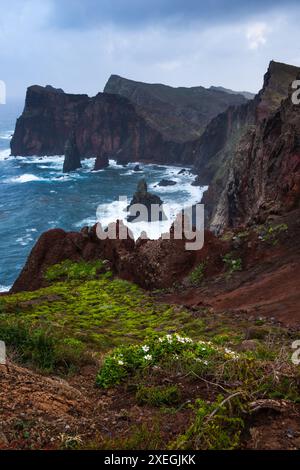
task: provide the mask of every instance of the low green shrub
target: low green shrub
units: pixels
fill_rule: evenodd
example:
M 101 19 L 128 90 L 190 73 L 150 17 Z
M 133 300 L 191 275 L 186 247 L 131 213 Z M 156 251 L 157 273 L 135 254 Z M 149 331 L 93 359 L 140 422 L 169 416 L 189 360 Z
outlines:
M 276 245 L 278 242 L 278 236 L 282 233 L 286 233 L 288 230 L 288 225 L 283 223 L 283 224 L 263 226 L 262 230 L 260 232 L 260 237 L 263 241 L 268 243 L 272 245 Z
M 194 341 L 190 338 L 176 334 L 168 334 L 162 337 L 151 338 L 142 346 L 138 345 L 122 346 L 114 349 L 112 352 L 105 356 L 102 366 L 96 378 L 96 384 L 103 388 L 108 388 L 119 384 L 130 375 L 136 374 L 140 371 L 146 371 L 154 367 L 167 365 L 171 370 L 176 368 L 178 362 L 181 367 L 188 366 L 191 370 L 194 366 L 201 369 L 209 368 L 210 362 L 219 358 L 223 358 L 235 359 L 239 356 L 234 352 L 226 348 L 225 349 L 213 344 L 209 341 Z
M 189 278 L 190 283 L 194 285 L 200 285 L 204 278 L 205 270 L 205 262 L 201 263 L 190 273 Z
M 242 262 L 241 258 L 235 258 L 233 253 L 228 253 L 222 258 L 224 263 L 226 267 L 226 270 L 228 274 L 231 274 L 235 272 L 243 270 L 242 269 Z
M 73 338 L 66 338 L 58 335 L 52 331 L 50 327 L 45 328 L 45 326 L 32 328 L 22 322 L 13 322 L 9 319 L 0 322 L 0 338 L 7 344 L 8 348 L 16 354 L 19 361 L 33 365 L 42 372 L 49 373 L 60 370 L 64 372 L 68 372 L 87 360 L 83 343 Z
M 205 401 L 198 399 L 193 406 L 195 414 L 194 421 L 184 434 L 180 435 L 173 444 L 169 448 L 179 450 L 187 449 L 200 450 L 232 450 L 238 448 L 240 443 L 240 437 L 244 424 L 241 414 L 244 408 L 239 395 L 227 400 L 220 394 L 214 403 L 206 403 Z

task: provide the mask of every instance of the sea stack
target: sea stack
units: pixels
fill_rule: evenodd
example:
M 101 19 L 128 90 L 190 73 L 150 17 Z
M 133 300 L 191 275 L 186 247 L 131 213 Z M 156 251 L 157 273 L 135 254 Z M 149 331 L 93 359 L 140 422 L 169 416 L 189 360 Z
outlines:
M 159 196 L 153 194 L 148 192 L 147 184 L 145 179 L 141 179 L 138 183 L 137 190 L 133 196 L 130 204 L 127 209 L 129 211 L 129 215 L 126 219 L 130 222 L 141 221 L 146 221 L 150 222 L 166 220 L 166 217 L 162 209 L 159 210 L 157 206 L 162 206 L 163 202 Z M 135 204 L 139 204 L 144 206 L 147 210 L 147 214 L 143 214 L 134 207 Z M 155 211 L 153 206 L 156 206 L 156 210 Z
M 65 145 L 65 156 L 63 168 L 63 172 L 66 173 L 73 171 L 79 168 L 81 168 L 81 163 L 80 154 L 77 146 L 75 132 L 73 131 L 70 136 Z
M 108 167 L 109 165 L 109 159 L 107 154 L 97 155 L 94 167 L 94 171 L 102 170 L 103 169 Z

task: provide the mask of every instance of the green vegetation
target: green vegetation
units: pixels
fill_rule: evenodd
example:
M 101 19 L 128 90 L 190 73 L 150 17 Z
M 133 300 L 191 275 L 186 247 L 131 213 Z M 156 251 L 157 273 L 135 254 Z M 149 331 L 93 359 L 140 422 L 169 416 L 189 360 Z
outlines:
M 261 227 L 258 228 L 262 241 L 263 241 L 270 244 L 274 246 L 278 243 L 278 238 L 280 234 L 288 232 L 288 228 L 287 224 L 279 224 L 277 225 L 268 225 Z
M 195 417 L 192 424 L 185 433 L 178 437 L 174 443 L 172 443 L 171 448 L 176 449 L 213 450 L 232 450 L 238 448 L 240 441 L 240 436 L 244 426 L 244 422 L 240 415 L 243 410 L 243 406 L 241 402 L 238 394 L 231 399 L 226 401 L 222 395 L 219 395 L 214 403 L 209 404 L 202 400 L 198 399 L 193 407 L 195 413 Z
M 226 267 L 226 270 L 229 275 L 232 274 L 237 271 L 241 271 L 242 269 L 242 262 L 241 258 L 235 258 L 234 254 L 232 253 L 228 253 L 223 257 L 223 261 Z
M 98 260 L 93 262 L 88 263 L 83 261 L 75 263 L 69 260 L 63 262 L 49 267 L 44 276 L 48 281 L 69 280 L 86 280 L 95 279 L 99 273 L 103 273 L 104 269 L 104 264 L 102 260 Z
M 50 373 L 56 370 L 60 370 L 65 373 L 69 372 L 73 369 L 82 364 L 89 361 L 88 357 L 85 353 L 85 346 L 81 341 L 74 338 L 70 338 L 58 334 L 51 330 L 51 327 L 37 328 L 9 316 L 9 317 L 1 321 L 0 326 L 0 337 L 10 348 L 14 350 L 20 362 L 33 364 L 40 370 L 46 373 Z
M 176 385 L 172 385 L 168 386 L 140 386 L 137 391 L 136 396 L 137 401 L 139 405 L 147 405 L 159 407 L 166 405 L 174 405 L 179 403 L 181 396 L 179 389 Z
M 167 367 L 171 369 L 176 369 L 179 363 L 181 369 L 195 369 L 203 371 L 209 368 L 213 358 L 216 362 L 218 359 L 233 358 L 239 357 L 236 353 L 227 348 L 223 350 L 222 348 L 215 346 L 210 342 L 201 341 L 195 342 L 190 338 L 176 334 L 168 334 L 162 337 L 150 338 L 145 345 L 137 345 L 123 346 L 116 348 L 106 356 L 104 360 L 96 380 L 97 385 L 103 388 L 111 387 L 119 384 L 126 378 L 141 371 L 145 371 L 151 367 Z
M 199 398 L 189 405 L 193 412 L 194 418 L 185 431 L 169 444 L 169 449 L 233 449 L 240 448 L 242 434 L 246 419 L 251 417 L 252 409 L 251 404 L 261 399 L 265 400 L 277 398 L 289 400 L 295 403 L 300 402 L 298 383 L 300 376 L 300 371 L 290 363 L 289 358 L 281 353 L 271 344 L 261 345 L 261 350 L 238 353 L 229 348 L 215 344 L 225 342 L 227 337 L 219 335 L 216 342 L 202 340 L 194 341 L 190 338 L 174 334 L 148 340 L 143 344 L 118 348 L 105 356 L 97 378 L 97 384 L 103 388 L 113 387 L 123 383 L 128 391 L 134 384 L 143 382 L 148 384 L 155 373 L 178 381 L 178 376 L 190 379 L 190 387 L 202 381 L 210 385 L 215 398 L 211 400 Z M 160 408 L 162 413 L 169 412 L 175 414 L 187 404 L 185 402 L 180 405 L 181 399 L 175 384 L 170 386 L 140 385 L 136 393 L 137 403 Z M 165 408 L 177 404 L 177 408 Z M 217 394 L 222 389 L 222 395 Z
M 201 321 L 191 317 L 188 311 L 155 302 L 151 297 L 136 285 L 119 279 L 113 279 L 110 272 L 98 273 L 101 263 L 75 263 L 65 262 L 49 269 L 45 275 L 49 281 L 53 279 L 50 286 L 33 292 L 24 292 L 12 295 L 2 296 L 0 300 L 0 327 L 1 337 L 16 354 L 20 361 L 31 364 L 41 370 L 50 371 L 63 368 L 60 362 L 67 362 L 68 368 L 78 365 L 78 358 L 84 360 L 92 352 L 94 359 L 100 358 L 101 353 L 120 345 L 132 345 L 146 337 L 156 336 L 160 333 L 178 330 L 186 331 L 192 329 L 195 336 L 202 327 Z M 68 357 L 67 361 L 60 361 L 61 353 Z M 57 281 L 63 277 L 67 280 Z
M 238 232 L 236 235 L 236 237 L 240 239 L 244 239 L 248 238 L 249 234 L 249 231 L 245 230 L 244 231 Z
M 62 449 L 83 448 L 124 449 L 159 449 L 162 442 L 172 449 L 233 449 L 241 447 L 243 431 L 251 417 L 251 403 L 268 399 L 282 399 L 300 403 L 300 370 L 290 362 L 292 333 L 262 320 L 252 321 L 240 316 L 238 321 L 228 312 L 215 312 L 208 308 L 199 308 L 196 313 L 181 307 L 156 302 L 154 294 L 149 294 L 132 283 L 115 278 L 105 270 L 105 262 L 93 263 L 75 263 L 65 262 L 50 268 L 45 275 L 49 286 L 34 292 L 0 296 L 0 338 L 5 341 L 14 360 L 33 366 L 42 372 L 67 374 L 84 364 L 92 362 L 98 369 L 95 379 L 100 396 L 102 389 L 120 387 L 106 394 L 122 393 L 126 414 L 127 398 L 132 403 L 147 407 L 143 409 L 146 424 L 128 426 L 125 431 L 114 435 L 102 434 L 96 442 L 88 444 L 82 440 L 82 436 L 61 434 L 60 439 Z M 177 430 L 177 438 L 172 434 L 166 436 L 166 430 L 161 431 L 167 413 L 173 424 L 180 415 L 181 428 Z M 241 262 L 230 253 L 223 258 L 229 273 L 241 270 Z M 254 351 L 245 351 L 239 346 L 245 338 L 255 339 L 257 346 Z M 150 406 L 151 419 L 146 416 Z M 198 270 L 198 279 L 204 266 Z
M 206 263 L 202 262 L 190 273 L 189 277 L 189 281 L 194 285 L 200 285 L 203 280 L 205 272 L 205 264 Z
M 155 422 L 149 426 L 149 424 L 142 424 L 138 426 L 133 426 L 131 429 L 130 435 L 126 437 L 119 437 L 102 439 L 100 442 L 92 443 L 88 446 L 84 446 L 85 449 L 110 450 L 138 450 L 161 449 L 162 437 L 160 429 L 160 425 L 159 421 Z

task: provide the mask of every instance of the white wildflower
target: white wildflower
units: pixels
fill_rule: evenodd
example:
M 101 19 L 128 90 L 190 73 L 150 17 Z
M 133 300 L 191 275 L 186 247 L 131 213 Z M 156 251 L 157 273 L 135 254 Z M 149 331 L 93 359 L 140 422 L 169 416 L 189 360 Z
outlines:
M 144 352 L 148 352 L 150 348 L 148 347 L 150 346 L 145 345 L 141 347 L 143 348 L 142 349 Z
M 148 354 L 149 355 L 145 355 L 144 358 L 144 359 L 149 361 L 152 360 L 152 355 Z
M 118 365 L 123 366 L 124 364 L 125 363 L 121 360 L 119 360 L 118 363 Z
M 185 343 L 185 339 L 180 337 L 177 337 L 178 342 L 183 343 Z
M 185 342 L 188 343 L 192 343 L 193 341 L 191 338 L 187 337 L 185 337 Z
M 234 359 L 239 359 L 239 355 L 234 351 L 228 348 L 225 348 L 224 350 L 227 355 L 228 356 Z

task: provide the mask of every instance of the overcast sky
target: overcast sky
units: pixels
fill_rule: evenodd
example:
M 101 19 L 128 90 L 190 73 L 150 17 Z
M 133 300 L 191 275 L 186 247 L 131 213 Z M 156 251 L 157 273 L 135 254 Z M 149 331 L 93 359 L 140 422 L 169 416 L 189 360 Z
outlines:
M 245 1 L 231 0 L 13 0 L 0 0 L 0 79 L 6 82 L 8 100 L 13 97 L 24 97 L 27 87 L 33 84 L 50 85 L 63 88 L 67 92 L 95 94 L 102 90 L 110 74 L 117 74 L 140 81 L 165 83 L 173 86 L 220 85 L 238 90 L 258 91 L 262 83 L 262 77 L 271 59 L 300 66 L 300 1 L 252 0 Z

